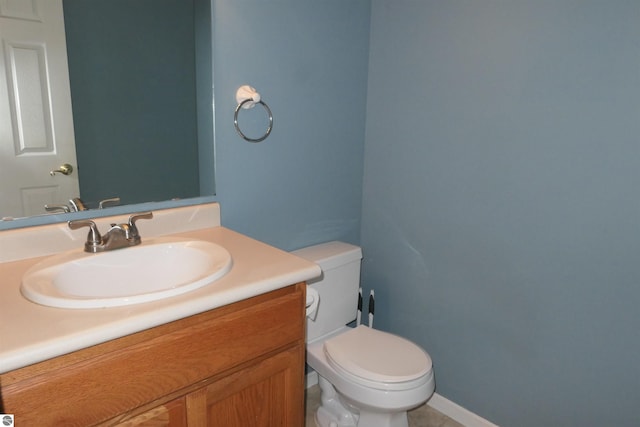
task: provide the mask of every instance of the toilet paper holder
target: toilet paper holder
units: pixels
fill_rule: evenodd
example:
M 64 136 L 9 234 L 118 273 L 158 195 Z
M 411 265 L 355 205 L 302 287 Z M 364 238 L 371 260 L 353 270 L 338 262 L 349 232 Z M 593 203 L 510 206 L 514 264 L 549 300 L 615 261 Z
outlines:
M 265 102 L 261 100 L 261 96 L 256 90 L 256 89 L 248 85 L 244 85 L 239 87 L 236 93 L 236 100 L 238 104 L 234 113 L 234 125 L 237 132 L 244 140 L 254 143 L 260 142 L 266 139 L 271 133 L 273 125 L 273 116 L 271 110 Z M 263 136 L 259 138 L 251 138 L 246 136 L 241 130 L 238 123 L 238 117 L 240 109 L 249 109 L 255 107 L 256 103 L 262 105 L 268 114 L 269 122 L 268 128 Z

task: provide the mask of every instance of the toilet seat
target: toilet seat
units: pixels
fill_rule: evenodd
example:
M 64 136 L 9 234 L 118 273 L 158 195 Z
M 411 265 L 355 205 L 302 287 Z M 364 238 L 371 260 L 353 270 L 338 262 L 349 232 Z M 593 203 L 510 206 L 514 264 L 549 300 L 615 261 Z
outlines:
M 330 366 L 342 375 L 359 384 L 377 389 L 392 390 L 403 390 L 421 386 L 431 379 L 432 361 L 428 354 L 413 342 L 395 335 L 361 325 L 353 329 L 330 338 L 324 342 L 323 349 L 327 360 Z

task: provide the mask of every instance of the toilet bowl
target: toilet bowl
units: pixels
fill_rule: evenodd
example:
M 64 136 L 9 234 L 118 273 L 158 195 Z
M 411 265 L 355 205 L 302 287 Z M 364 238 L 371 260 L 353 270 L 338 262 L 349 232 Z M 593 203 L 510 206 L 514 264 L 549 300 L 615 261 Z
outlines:
M 321 278 L 308 284 L 319 294 L 319 304 L 314 319 L 307 319 L 307 364 L 318 373 L 321 392 L 321 404 L 316 414 L 316 424 L 320 427 L 408 427 L 407 411 L 424 403 L 433 395 L 435 384 L 432 361 L 428 353 L 414 343 L 402 337 L 361 325 L 354 328 L 345 326 L 356 318 L 357 301 L 362 253 L 359 247 L 340 242 L 330 242 L 292 252 L 297 255 L 319 264 L 323 271 Z
M 307 344 L 307 362 L 319 375 L 319 381 L 324 401 L 326 393 L 335 401 L 323 402 L 316 417 L 317 426 L 330 427 L 332 421 L 338 427 L 353 427 L 357 426 L 378 427 L 408 427 L 406 411 L 422 404 L 433 394 L 435 386 L 431 357 L 416 345 L 400 337 L 363 326 L 354 329 L 346 327 L 332 334 Z

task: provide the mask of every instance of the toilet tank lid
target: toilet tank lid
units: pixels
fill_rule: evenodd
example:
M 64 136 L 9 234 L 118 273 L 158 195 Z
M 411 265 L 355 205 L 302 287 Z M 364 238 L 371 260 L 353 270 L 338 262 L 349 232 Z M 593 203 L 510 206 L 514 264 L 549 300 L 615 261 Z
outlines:
M 328 270 L 348 263 L 362 259 L 362 251 L 360 247 L 346 243 L 337 241 L 334 241 L 303 248 L 291 252 L 295 255 L 317 264 L 324 270 Z

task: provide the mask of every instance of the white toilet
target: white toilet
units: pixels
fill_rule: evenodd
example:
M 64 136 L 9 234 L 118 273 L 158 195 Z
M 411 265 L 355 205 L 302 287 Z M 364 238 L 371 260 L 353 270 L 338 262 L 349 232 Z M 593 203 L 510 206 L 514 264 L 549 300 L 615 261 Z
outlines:
M 321 392 L 321 405 L 316 414 L 316 424 L 321 427 L 408 427 L 407 411 L 424 403 L 433 395 L 435 384 L 431 358 L 424 350 L 410 341 L 395 335 L 361 325 L 354 328 L 345 326 L 356 319 L 362 252 L 359 247 L 340 242 L 330 242 L 293 251 L 295 255 L 316 263 L 322 268 L 322 277 L 307 284 L 319 293 L 319 304 L 314 316 L 307 319 L 307 364 L 318 373 Z

